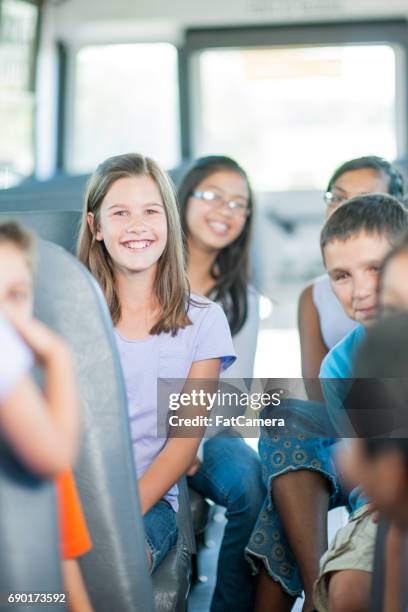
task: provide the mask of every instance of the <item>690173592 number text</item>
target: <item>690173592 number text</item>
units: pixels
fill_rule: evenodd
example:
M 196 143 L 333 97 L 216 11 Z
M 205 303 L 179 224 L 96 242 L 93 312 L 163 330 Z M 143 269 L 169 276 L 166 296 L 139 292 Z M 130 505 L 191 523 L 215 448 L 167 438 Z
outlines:
M 32 605 L 47 604 L 60 604 L 64 605 L 67 604 L 67 598 L 65 593 L 31 592 L 13 592 L 9 593 L 0 593 L 0 604 L 8 604 L 12 606 L 12 604 L 28 604 Z

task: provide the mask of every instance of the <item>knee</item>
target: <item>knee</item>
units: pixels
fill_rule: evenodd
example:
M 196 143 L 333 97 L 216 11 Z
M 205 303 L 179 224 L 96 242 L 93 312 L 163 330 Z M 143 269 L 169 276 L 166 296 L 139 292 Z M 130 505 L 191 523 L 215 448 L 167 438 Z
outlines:
M 332 577 L 329 584 L 329 612 L 364 612 L 368 611 L 371 576 L 368 572 L 355 571 L 351 570 L 343 570 L 335 573 Z
M 256 483 L 246 483 L 245 481 L 241 481 L 233 486 L 230 491 L 228 508 L 227 509 L 229 512 L 243 515 L 247 523 L 253 525 L 258 517 L 260 510 L 265 499 L 266 493 L 262 486 L 256 486 Z
M 228 504 L 227 509 L 233 512 L 243 513 L 247 516 L 249 521 L 255 521 L 264 502 L 267 492 L 262 480 L 259 465 L 252 466 L 248 465 L 246 470 L 242 470 L 231 475 L 228 487 Z

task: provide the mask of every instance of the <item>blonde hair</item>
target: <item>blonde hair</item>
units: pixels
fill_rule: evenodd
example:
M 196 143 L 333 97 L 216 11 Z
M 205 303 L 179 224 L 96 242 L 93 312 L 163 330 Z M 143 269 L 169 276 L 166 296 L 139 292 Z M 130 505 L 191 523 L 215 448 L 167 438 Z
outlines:
M 121 314 L 121 308 L 116 288 L 113 262 L 103 241 L 96 240 L 96 232 L 100 222 L 100 212 L 103 201 L 114 182 L 121 178 L 127 178 L 135 176 L 150 176 L 155 182 L 160 192 L 163 202 L 168 226 L 167 244 L 158 262 L 154 290 L 161 309 L 159 319 L 149 332 L 154 335 L 169 331 L 174 336 L 179 329 L 191 324 L 187 311 L 189 300 L 189 288 L 185 271 L 185 262 L 181 227 L 175 189 L 169 177 L 153 159 L 134 153 L 130 153 L 109 158 L 99 165 L 89 180 L 85 194 L 82 221 L 78 244 L 78 258 L 90 271 L 99 282 L 106 298 L 114 324 L 118 324 Z M 92 230 L 88 223 L 88 213 L 92 213 L 94 218 Z
M 15 221 L 11 220 L 0 222 L 0 244 L 3 244 L 7 242 L 11 243 L 19 249 L 26 257 L 30 270 L 33 270 L 35 265 L 36 245 L 35 239 L 33 234 L 25 229 L 22 225 Z

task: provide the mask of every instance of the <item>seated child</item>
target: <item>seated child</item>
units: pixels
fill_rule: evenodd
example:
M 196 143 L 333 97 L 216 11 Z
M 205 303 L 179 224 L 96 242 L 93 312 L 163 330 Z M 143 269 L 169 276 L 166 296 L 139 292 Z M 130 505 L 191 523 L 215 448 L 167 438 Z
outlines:
M 76 558 L 88 552 L 91 545 L 72 474 L 69 469 L 75 457 L 79 432 L 79 403 L 71 356 L 63 341 L 44 325 L 32 318 L 32 294 L 33 239 L 15 222 L 0 223 L 0 426 L 11 447 L 30 470 L 42 477 L 56 476 L 61 538 L 62 571 L 71 611 L 88 612 L 91 608 Z M 35 358 L 43 367 L 45 374 L 45 391 L 43 396 L 29 374 Z
M 109 158 L 100 164 L 90 179 L 86 195 L 83 219 L 78 248 L 79 257 L 100 283 L 111 312 L 127 393 L 129 423 L 145 532 L 147 557 L 151 572 L 155 571 L 177 541 L 178 480 L 187 472 L 195 458 L 203 430 L 197 427 L 195 437 L 179 437 L 174 429 L 159 434 L 158 378 L 185 380 L 184 390 L 191 389 L 195 379 L 218 380 L 219 372 L 228 368 L 236 359 L 227 319 L 220 306 L 204 298 L 190 295 L 184 265 L 183 237 L 174 189 L 169 178 L 154 160 L 138 154 L 126 154 Z
M 380 293 L 381 313 L 384 316 L 406 311 L 408 310 L 408 235 L 387 255 L 383 263 L 381 274 L 381 289 Z
M 342 304 L 346 314 L 360 324 L 332 349 L 323 362 L 320 373 L 321 379 L 348 378 L 352 377 L 352 365 L 358 349 L 365 336 L 365 329 L 376 321 L 378 308 L 381 264 L 386 255 L 407 231 L 408 216 L 400 203 L 388 196 L 374 194 L 353 199 L 336 211 L 323 228 L 321 236 L 321 247 L 324 260 L 334 292 Z M 358 611 L 368 609 L 375 536 L 375 526 L 371 518 L 367 501 L 359 486 L 349 494 L 350 520 L 346 526 L 338 531 L 329 549 L 321 559 L 320 574 L 315 586 L 314 599 L 317 610 Z M 330 411 L 330 398 L 328 404 Z
M 314 608 L 311 592 L 314 586 L 309 583 L 319 574 L 319 566 L 314 554 L 320 548 L 322 555 L 327 545 L 327 539 L 319 538 L 317 531 L 324 534 L 328 509 L 344 504 L 345 498 L 339 487 L 330 449 L 334 440 L 309 438 L 306 433 L 295 440 L 268 440 L 268 445 L 260 438 L 260 450 L 265 476 L 270 493 L 261 512 L 247 549 L 248 556 L 258 564 L 263 561 L 270 582 L 260 582 L 264 592 L 263 601 L 258 610 L 290 610 L 294 597 L 300 595 L 303 587 L 306 594 L 304 612 Z M 355 198 L 337 209 L 328 220 L 322 231 L 321 244 L 324 261 L 335 293 L 349 317 L 360 323 L 349 335 L 332 350 L 323 362 L 321 374 L 322 378 L 347 378 L 351 376 L 352 358 L 364 334 L 364 327 L 374 320 L 377 308 L 380 266 L 384 257 L 408 227 L 407 213 L 400 203 L 390 196 L 374 194 Z M 279 486 L 280 476 L 286 477 L 299 476 L 297 493 L 292 495 Z M 308 500 L 310 481 L 314 486 L 318 478 L 321 482 L 319 493 L 322 503 L 317 499 Z M 352 589 L 345 588 L 340 591 L 346 595 L 343 609 L 351 612 L 355 609 L 354 602 L 348 602 L 347 595 Z M 326 610 L 328 603 L 322 594 L 317 606 L 319 610 Z M 313 548 L 306 543 L 312 538 L 319 544 Z M 327 587 L 329 580 L 321 579 L 320 584 Z
M 302 358 L 302 374 L 304 378 L 317 378 L 322 361 L 330 349 L 354 328 L 356 324 L 344 311 L 331 286 L 328 276 L 324 274 L 315 280 L 303 290 L 299 300 L 299 329 Z M 329 181 L 324 199 L 326 204 L 326 219 L 340 206 L 353 197 L 374 193 L 382 193 L 391 195 L 399 199 L 403 196 L 403 178 L 397 168 L 384 159 L 377 156 L 365 156 L 347 161 L 336 169 Z
M 369 409 L 368 419 L 375 421 L 377 428 L 380 420 L 383 429 L 373 434 L 377 437 L 370 437 L 353 440 L 346 457 L 346 469 L 352 469 L 359 479 L 365 491 L 372 501 L 375 509 L 388 521 L 389 527 L 386 538 L 385 549 L 385 566 L 383 610 L 387 612 L 400 612 L 408 602 L 404 601 L 405 544 L 408 532 L 408 449 L 406 409 L 408 398 L 408 317 L 406 312 L 383 321 L 369 332 L 358 353 L 354 369 L 354 376 L 363 381 L 362 392 L 358 396 L 358 408 Z M 386 270 L 394 259 L 400 258 L 401 252 L 397 246 L 393 256 L 389 256 Z M 398 305 L 408 311 L 408 301 L 402 302 L 398 298 Z M 388 296 L 391 301 L 391 277 L 387 281 Z M 404 274 L 406 276 L 408 268 L 405 260 Z M 366 384 L 370 385 L 368 394 Z M 382 287 L 382 294 L 384 289 L 384 281 Z

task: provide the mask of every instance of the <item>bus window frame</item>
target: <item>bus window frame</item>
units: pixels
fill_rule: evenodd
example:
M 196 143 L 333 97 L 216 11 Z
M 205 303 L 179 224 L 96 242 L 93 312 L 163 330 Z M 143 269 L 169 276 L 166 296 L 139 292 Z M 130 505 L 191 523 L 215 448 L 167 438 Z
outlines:
M 182 151 L 183 157 L 193 158 L 195 154 L 200 114 L 200 85 L 198 67 L 198 57 L 200 52 L 211 49 L 300 47 L 311 46 L 374 45 L 386 44 L 394 49 L 396 61 L 396 141 L 398 158 L 408 158 L 408 24 L 407 20 L 389 19 L 390 20 L 362 21 L 290 25 L 274 25 L 243 27 L 193 28 L 185 30 L 185 43 L 180 50 L 180 102 Z
M 34 98 L 34 104 L 32 110 L 32 126 L 30 139 L 33 158 L 33 169 L 31 175 L 24 177 L 27 179 L 31 178 L 36 175 L 37 167 L 37 141 L 38 137 L 37 120 L 36 95 L 38 75 L 38 61 L 40 49 L 40 45 L 44 13 L 44 0 L 18 0 L 24 4 L 28 4 L 34 6 L 37 10 L 34 37 L 32 43 L 32 54 L 30 58 L 29 75 L 29 79 L 27 91 L 33 94 Z
M 61 40 L 56 40 L 57 60 L 57 114 L 56 137 L 55 172 L 66 175 L 73 175 L 69 168 L 72 154 L 73 142 L 72 132 L 74 123 L 76 89 L 77 85 L 76 70 L 76 61 L 78 53 L 84 48 L 111 45 L 153 44 L 158 43 L 171 44 L 176 50 L 177 73 L 179 76 L 179 47 L 174 40 L 160 39 L 156 38 L 150 39 L 137 40 L 126 37 L 122 39 L 92 40 L 69 44 Z M 178 103 L 178 111 L 177 118 L 179 122 L 179 140 L 178 147 L 180 154 L 179 164 L 183 164 L 182 139 L 182 130 L 180 110 L 181 104 L 180 100 L 181 94 L 179 80 Z

